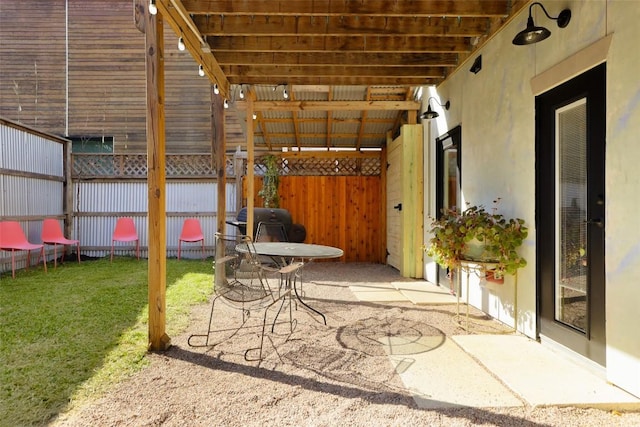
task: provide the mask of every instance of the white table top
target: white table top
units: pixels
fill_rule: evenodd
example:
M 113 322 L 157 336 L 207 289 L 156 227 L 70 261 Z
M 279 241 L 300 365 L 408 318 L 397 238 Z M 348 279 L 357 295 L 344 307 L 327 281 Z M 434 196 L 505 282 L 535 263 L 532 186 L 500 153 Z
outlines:
M 343 250 L 335 247 L 313 244 L 285 242 L 257 242 L 253 244 L 258 255 L 275 256 L 289 258 L 314 259 L 320 259 L 337 258 L 343 256 Z M 240 244 L 235 248 L 239 252 L 247 252 L 246 244 Z

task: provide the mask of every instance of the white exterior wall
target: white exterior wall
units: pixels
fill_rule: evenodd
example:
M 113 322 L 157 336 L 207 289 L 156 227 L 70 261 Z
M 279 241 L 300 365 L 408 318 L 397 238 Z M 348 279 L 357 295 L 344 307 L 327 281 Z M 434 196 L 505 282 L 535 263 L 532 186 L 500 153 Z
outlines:
M 519 330 L 529 336 L 536 337 L 535 216 L 535 97 L 532 91 L 531 79 L 610 34 L 612 39 L 607 58 L 606 237 L 606 290 L 607 376 L 611 382 L 640 397 L 640 336 L 636 331 L 640 319 L 640 228 L 636 225 L 640 201 L 640 169 L 637 165 L 640 154 L 640 77 L 640 50 L 636 47 L 640 36 L 640 2 L 620 0 L 560 1 L 547 0 L 544 5 L 553 17 L 565 8 L 570 8 L 573 16 L 567 28 L 561 29 L 545 17 L 539 7 L 533 8 L 535 23 L 551 29 L 550 39 L 531 46 L 514 46 L 511 41 L 515 34 L 526 27 L 528 6 L 501 32 L 470 57 L 466 64 L 436 90 L 429 88 L 442 102 L 451 100 L 451 109 L 446 112 L 432 102 L 440 117 L 424 124 L 431 131 L 424 134 L 430 149 L 425 155 L 425 169 L 431 179 L 425 180 L 425 195 L 432 195 L 425 203 L 425 212 L 435 216 L 433 196 L 435 137 L 462 123 L 462 195 L 464 201 L 489 207 L 497 196 L 502 199 L 498 208 L 502 214 L 524 218 L 529 228 L 529 236 L 521 252 L 529 264 L 519 272 L 517 304 Z M 472 280 L 470 288 L 470 303 L 508 324 L 513 324 L 513 278 L 508 278 L 503 286 L 491 290 L 482 288 Z M 482 54 L 482 69 L 477 75 L 469 72 L 473 59 Z M 433 280 L 433 262 L 425 265 L 427 277 Z M 428 94 L 424 93 L 423 100 L 425 111 Z

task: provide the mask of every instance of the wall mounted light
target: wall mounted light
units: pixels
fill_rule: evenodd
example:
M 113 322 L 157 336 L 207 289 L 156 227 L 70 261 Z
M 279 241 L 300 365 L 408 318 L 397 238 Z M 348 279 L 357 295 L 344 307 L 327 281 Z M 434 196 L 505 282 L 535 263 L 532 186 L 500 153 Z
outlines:
M 150 0 L 148 8 L 149 13 L 152 15 L 156 15 L 158 11 L 157 9 L 156 2 L 155 0 Z
M 218 84 L 214 84 L 214 89 L 213 87 L 214 93 L 215 94 L 217 94 L 215 95 L 219 94 L 219 89 Z
M 427 102 L 428 106 L 427 111 L 426 111 L 420 115 L 420 119 L 431 119 L 439 117 L 439 113 L 431 109 L 430 100 L 435 100 L 437 104 L 443 107 L 447 110 L 449 110 L 450 106 L 450 102 L 448 101 L 444 104 L 440 104 L 436 98 L 434 97 L 430 97 Z
M 205 76 L 205 72 L 202 64 L 199 65 L 198 74 L 199 76 L 203 77 Z
M 475 74 L 477 74 L 482 68 L 482 55 L 479 55 L 474 61 L 472 66 L 469 71 Z
M 224 99 L 224 103 L 223 104 L 225 109 L 228 109 L 229 107 L 229 101 L 226 99 Z
M 184 43 L 183 36 L 179 37 L 178 44 L 177 46 L 179 51 L 183 51 L 187 48 L 186 47 Z
M 255 111 L 253 114 L 253 118 L 254 120 L 257 119 L 257 114 Z
M 288 99 L 289 97 L 288 91 L 286 87 L 285 87 L 283 91 L 283 97 L 284 99 Z
M 563 9 L 557 17 L 553 17 L 549 15 L 543 5 L 539 2 L 535 2 L 530 5 L 526 29 L 518 33 L 514 38 L 512 42 L 515 45 L 527 45 L 536 43 L 549 37 L 551 33 L 547 28 L 535 26 L 532 16 L 532 8 L 536 5 L 540 6 L 547 17 L 547 18 L 557 21 L 558 28 L 564 28 L 569 24 L 571 17 L 571 11 L 568 9 Z

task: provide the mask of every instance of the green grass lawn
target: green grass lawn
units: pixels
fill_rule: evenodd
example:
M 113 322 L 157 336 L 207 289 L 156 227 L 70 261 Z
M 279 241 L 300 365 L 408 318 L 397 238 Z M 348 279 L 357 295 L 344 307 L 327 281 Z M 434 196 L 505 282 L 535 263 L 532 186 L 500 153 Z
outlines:
M 3 273 L 0 279 L 0 415 L 0 426 L 24 426 L 45 424 L 70 405 L 78 404 L 101 395 L 111 386 L 145 366 L 148 340 L 148 262 L 129 258 L 116 258 L 112 264 L 106 259 L 79 263 L 68 261 L 45 273 L 41 267 L 15 273 L 17 278 L 12 280 L 10 271 Z M 189 320 L 190 306 L 207 301 L 213 286 L 211 261 L 168 259 L 167 264 L 167 333 L 171 336 L 183 331 Z

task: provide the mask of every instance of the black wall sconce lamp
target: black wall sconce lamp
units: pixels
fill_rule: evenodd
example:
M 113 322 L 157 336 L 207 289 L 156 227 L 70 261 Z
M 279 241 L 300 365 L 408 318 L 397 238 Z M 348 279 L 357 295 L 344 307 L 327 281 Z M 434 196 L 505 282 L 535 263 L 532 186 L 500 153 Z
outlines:
M 539 2 L 533 2 L 529 8 L 529 15 L 526 29 L 518 33 L 514 38 L 512 42 L 515 45 L 527 45 L 536 43 L 549 37 L 551 33 L 547 28 L 535 26 L 532 16 L 532 8 L 536 5 L 540 6 L 547 17 L 547 18 L 557 21 L 558 28 L 564 28 L 569 24 L 571 17 L 571 13 L 570 9 L 563 9 L 557 17 L 553 17 L 549 15 L 543 5 Z
M 482 55 L 479 55 L 474 61 L 472 66 L 469 71 L 475 74 L 477 74 L 482 68 Z
M 450 102 L 448 101 L 444 104 L 440 104 L 435 97 L 429 97 L 427 102 L 428 104 L 428 108 L 425 112 L 420 115 L 420 119 L 431 119 L 439 117 L 439 113 L 431 109 L 430 100 L 435 100 L 437 104 L 443 107 L 447 110 L 449 110 L 450 106 Z

